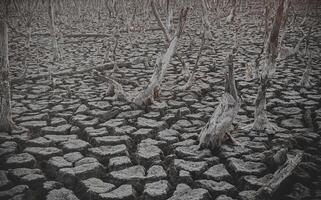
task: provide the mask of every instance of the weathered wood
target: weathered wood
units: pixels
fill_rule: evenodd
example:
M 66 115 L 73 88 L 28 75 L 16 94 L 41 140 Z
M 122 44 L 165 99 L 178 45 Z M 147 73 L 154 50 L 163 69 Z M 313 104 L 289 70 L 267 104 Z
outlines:
M 306 36 L 303 36 L 298 42 L 294 48 L 284 46 L 282 47 L 281 48 L 278 54 L 279 62 L 282 62 L 292 57 L 294 57 L 298 55 L 299 53 L 300 55 L 300 53 L 299 49 L 302 43 Z
M 285 164 L 276 171 L 270 181 L 259 189 L 257 193 L 257 199 L 259 200 L 272 199 L 273 196 L 285 181 L 291 176 L 293 172 L 302 160 L 303 158 L 303 152 L 299 152 L 293 159 L 288 159 Z
M 271 132 L 275 131 L 276 127 L 271 124 L 268 120 L 266 109 L 266 91 L 269 84 L 269 80 L 275 71 L 276 64 L 276 60 L 278 53 L 278 41 L 280 29 L 282 21 L 284 5 L 284 0 L 280 0 L 277 10 L 275 14 L 274 19 L 271 30 L 268 36 L 268 38 L 265 44 L 264 51 L 265 61 L 264 66 L 261 71 L 260 78 L 260 83 L 255 101 L 254 122 L 252 128 L 255 130 L 266 130 Z
M 287 158 L 288 148 L 281 148 L 279 149 L 272 149 L 268 151 L 265 151 L 264 154 L 265 156 L 263 160 L 265 164 L 269 167 L 269 169 L 273 170 L 277 170 L 277 168 L 278 168 L 286 162 Z
M 211 31 L 212 27 L 210 22 L 209 19 L 208 12 L 208 8 L 207 8 L 205 0 L 201 0 L 202 16 L 201 15 L 202 22 L 206 37 L 212 37 Z
M 311 53 L 309 53 L 309 56 L 306 68 L 299 83 L 300 86 L 303 87 L 307 88 L 311 87 L 310 75 L 311 71 L 311 66 L 312 60 Z
M 4 15 L 2 19 L 0 19 L 0 132 L 7 131 L 11 131 L 14 126 L 14 124 L 12 120 L 11 109 L 11 102 L 9 73 L 10 73 L 9 69 L 8 46 L 8 37 L 7 16 L 7 7 L 9 2 L 7 0 L 0 3 L 0 5 L 5 7 Z
M 282 21 L 280 29 L 282 30 L 279 42 L 279 46 L 282 47 L 284 39 L 286 35 L 286 24 L 288 16 L 289 9 L 291 1 L 289 0 L 285 0 L 284 4 L 284 8 Z
M 226 74 L 226 85 L 225 92 L 220 99 L 220 103 L 216 108 L 212 116 L 208 122 L 202 130 L 199 136 L 199 148 L 208 148 L 214 151 L 220 148 L 220 147 L 225 140 L 231 138 L 232 141 L 235 142 L 231 135 L 226 134 L 231 131 L 232 124 L 237 114 L 240 107 L 240 100 L 238 96 L 235 84 L 234 75 L 233 59 L 234 55 L 232 53 L 228 55 L 227 60 L 228 70 L 228 74 Z
M 170 36 L 169 32 L 168 31 L 165 26 L 161 20 L 159 13 L 155 5 L 154 0 L 152 0 L 151 3 L 152 10 L 155 17 L 159 26 L 161 29 L 164 35 L 165 39 L 167 43 L 171 43 L 169 42 L 173 39 Z
M 178 39 L 176 35 L 175 37 L 171 42 L 165 54 L 160 58 L 159 58 L 157 63 L 156 64 L 154 72 L 146 88 L 142 91 L 134 98 L 133 102 L 137 105 L 141 106 L 149 103 L 149 100 L 153 101 L 154 97 L 159 95 L 160 86 L 168 67 L 171 59 L 176 51 L 177 41 Z
M 94 79 L 95 78 L 99 78 L 105 81 L 109 84 L 109 87 L 107 91 L 108 95 L 113 95 L 113 97 L 115 100 L 119 100 L 130 101 L 129 95 L 124 91 L 122 85 L 118 82 L 122 82 L 121 81 L 119 78 L 117 81 L 115 79 L 108 76 L 105 76 L 98 72 L 99 71 L 93 70 Z
M 228 23 L 234 22 L 233 21 L 235 17 L 236 7 L 236 0 L 232 0 L 232 8 L 229 15 L 227 16 L 226 21 Z
M 112 73 L 117 72 L 119 72 L 120 71 L 118 65 L 117 66 L 116 56 L 116 52 L 119 42 L 119 37 L 120 37 L 118 33 L 116 33 L 118 32 L 114 33 L 114 38 L 115 42 L 114 47 L 112 53 L 113 53 L 112 55 L 114 66 L 112 72 Z
M 56 30 L 54 20 L 54 7 L 53 0 L 49 0 L 48 8 L 49 20 L 49 25 L 50 33 L 52 41 L 53 55 L 53 60 L 55 61 L 59 59 L 60 59 L 60 53 L 59 55 L 58 45 L 56 37 Z
M 204 31 L 201 37 L 202 41 L 201 40 L 201 45 L 198 51 L 196 60 L 194 66 L 192 70 L 192 72 L 189 76 L 188 80 L 187 81 L 184 85 L 177 88 L 178 91 L 184 91 L 190 88 L 194 82 L 195 80 L 195 74 L 198 67 L 198 63 L 200 59 L 202 51 L 203 51 L 205 42 L 205 31 Z
M 170 34 L 160 19 L 158 12 L 155 6 L 154 1 L 151 1 L 152 10 L 159 24 L 163 31 L 166 41 L 170 41 L 170 42 L 165 54 L 162 56 L 158 57 L 154 71 L 154 72 L 148 84 L 133 100 L 134 103 L 139 106 L 146 105 L 154 102 L 154 99 L 159 97 L 161 88 L 161 84 L 165 75 L 171 59 L 175 54 L 178 41 L 185 25 L 188 9 L 182 9 L 180 13 L 179 22 L 178 28 L 172 36 L 168 34 Z

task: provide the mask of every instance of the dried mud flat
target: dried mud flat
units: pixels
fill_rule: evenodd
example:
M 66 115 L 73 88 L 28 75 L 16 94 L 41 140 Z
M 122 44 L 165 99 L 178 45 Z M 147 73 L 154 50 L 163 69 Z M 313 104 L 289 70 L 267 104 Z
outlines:
M 311 81 L 314 85 L 308 89 L 302 89 L 298 85 L 305 68 L 305 63 L 294 57 L 278 64 L 271 86 L 268 90 L 267 108 L 270 120 L 280 127 L 275 135 L 239 130 L 233 135 L 240 145 L 224 144 L 219 152 L 210 152 L 206 150 L 195 150 L 199 132 L 212 114 L 224 89 L 225 54 L 232 49 L 233 27 L 223 21 L 215 30 L 214 39 L 208 42 L 200 61 L 199 68 L 196 74 L 197 80 L 190 90 L 178 92 L 172 89 L 181 71 L 181 64 L 173 58 L 166 75 L 160 99 L 161 104 L 152 105 L 140 110 L 125 102 L 115 100 L 105 93 L 109 84 L 97 80 L 90 72 L 78 73 L 76 71 L 100 65 L 104 62 L 105 49 L 104 45 L 108 40 L 108 32 L 106 37 L 65 37 L 58 41 L 62 57 L 61 61 L 53 64 L 49 35 L 39 33 L 46 28 L 45 23 L 38 23 L 30 46 L 39 45 L 40 70 L 33 64 L 36 55 L 34 47 L 28 60 L 30 64 L 26 80 L 12 84 L 12 101 L 13 119 L 23 130 L 0 134 L 0 199 L 120 199 L 168 199 L 175 200 L 182 199 L 204 200 L 208 199 L 227 200 L 237 199 L 250 200 L 259 188 L 269 181 L 276 169 L 264 162 L 265 152 L 273 148 L 286 147 L 290 149 L 289 156 L 300 150 L 304 151 L 303 159 L 292 175 L 282 187 L 275 199 L 321 199 L 321 144 L 320 140 L 321 118 L 321 60 L 320 55 L 321 28 L 320 11 L 314 15 L 314 20 L 318 22 L 311 36 L 312 66 Z M 118 63 L 131 63 L 130 67 L 119 67 L 127 79 L 138 82 L 140 86 L 125 85 L 124 89 L 130 92 L 141 89 L 148 81 L 154 69 L 138 61 L 147 56 L 153 60 L 164 47 L 161 30 L 151 30 L 144 33 L 130 33 L 134 44 L 128 43 L 128 33 L 121 34 L 117 59 Z M 240 127 L 253 123 L 254 101 L 257 90 L 257 83 L 253 80 L 245 80 L 245 70 L 240 63 L 252 62 L 259 52 L 263 39 L 263 33 L 257 26 L 257 21 L 254 14 L 242 17 L 240 52 L 235 61 L 237 86 L 242 96 L 242 105 L 236 121 Z M 190 29 L 197 45 L 189 50 L 189 39 L 185 34 L 178 49 L 188 62 L 193 63 L 200 42 L 197 38 L 198 16 L 191 16 Z M 18 74 L 23 45 L 23 38 L 9 33 L 10 58 L 13 76 Z M 65 34 L 74 34 L 82 30 L 95 30 L 102 34 L 104 24 L 88 22 L 79 27 L 75 21 L 60 25 Z M 70 70 L 71 74 L 54 77 L 54 86 L 48 78 L 36 79 L 31 77 L 47 73 L 49 67 L 53 73 Z M 300 36 L 298 31 L 289 29 L 286 44 L 294 47 Z M 253 8 L 258 8 L 262 5 L 252 3 Z M 157 27 L 156 21 L 149 26 Z

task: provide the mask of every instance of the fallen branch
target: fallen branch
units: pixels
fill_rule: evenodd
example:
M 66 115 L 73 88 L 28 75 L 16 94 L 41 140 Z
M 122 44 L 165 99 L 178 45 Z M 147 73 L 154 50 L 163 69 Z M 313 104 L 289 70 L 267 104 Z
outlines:
M 292 174 L 295 169 L 303 159 L 303 152 L 299 152 L 293 159 L 288 159 L 284 165 L 275 172 L 271 180 L 265 185 L 260 188 L 257 193 L 257 199 L 263 200 L 268 199 L 272 199 L 273 196 L 276 192 L 281 186 L 284 181 Z

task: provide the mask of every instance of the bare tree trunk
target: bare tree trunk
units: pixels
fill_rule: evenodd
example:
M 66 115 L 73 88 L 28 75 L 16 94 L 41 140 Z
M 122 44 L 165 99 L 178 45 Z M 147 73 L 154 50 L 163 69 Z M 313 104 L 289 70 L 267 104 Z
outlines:
M 235 141 L 229 133 L 233 126 L 233 122 L 237 114 L 240 107 L 240 100 L 238 96 L 234 78 L 233 53 L 230 53 L 227 58 L 228 72 L 226 75 L 226 83 L 225 92 L 220 99 L 220 103 L 216 108 L 212 116 L 208 122 L 202 130 L 199 136 L 199 148 L 208 148 L 214 151 L 220 148 L 223 142 L 230 138 L 234 143 Z
M 198 67 L 198 63 L 200 59 L 202 51 L 203 51 L 206 38 L 205 40 L 205 30 L 202 31 L 204 31 L 201 37 L 202 40 L 201 45 L 198 52 L 197 56 L 196 61 L 192 70 L 192 71 L 191 75 L 189 72 L 189 76 L 187 81 L 183 86 L 176 88 L 180 91 L 184 91 L 190 88 L 194 82 L 195 80 L 195 74 Z
M 281 26 L 282 33 L 281 31 L 281 33 L 279 45 L 281 49 L 282 47 L 284 38 L 286 34 L 286 24 L 288 16 L 289 9 L 291 1 L 289 0 L 285 0 L 284 7 L 285 5 L 284 9 L 283 18 Z
M 202 23 L 204 27 L 206 36 L 209 38 L 210 38 L 211 34 L 211 25 L 209 21 L 208 11 L 207 8 L 205 0 L 202 0 L 201 4 L 202 10 Z
M 137 105 L 146 105 L 154 102 L 154 99 L 159 97 L 161 88 L 161 84 L 170 62 L 171 58 L 174 56 L 176 49 L 178 37 L 176 35 L 175 37 L 171 42 L 165 54 L 160 58 L 158 58 L 158 60 L 156 64 L 154 72 L 146 88 L 134 98 L 134 103 Z
M 9 68 L 8 47 L 8 37 L 7 16 L 7 8 L 4 8 L 4 16 L 0 23 L 0 132 L 3 131 L 11 131 L 14 125 L 12 120 L 11 111 L 11 104 L 10 100 L 11 98 L 10 91 Z M 5 1 L 4 6 L 5 7 L 7 7 L 8 1 Z
M 310 76 L 311 71 L 311 67 L 312 59 L 311 54 L 310 52 L 306 68 L 304 73 L 303 74 L 299 84 L 302 88 L 303 87 L 307 88 L 311 87 Z
M 152 0 L 151 3 L 154 14 L 158 22 L 162 29 L 165 36 L 166 41 L 169 41 L 168 45 L 166 45 L 167 49 L 165 54 L 158 57 L 154 71 L 154 72 L 148 84 L 139 94 L 134 97 L 129 97 L 123 90 L 121 85 L 111 78 L 107 77 L 110 84 L 113 86 L 108 88 L 115 94 L 117 98 L 121 98 L 122 99 L 133 103 L 139 106 L 147 105 L 151 103 L 154 103 L 154 99 L 160 97 L 161 84 L 165 75 L 171 59 L 175 54 L 178 41 L 181 36 L 183 29 L 185 25 L 188 9 L 182 9 L 180 13 L 179 19 L 179 23 L 178 27 L 173 35 L 170 35 L 168 31 L 160 19 L 159 14 L 154 4 L 154 1 Z
M 182 9 L 180 15 L 179 20 L 179 24 L 177 29 L 173 36 L 171 36 L 170 32 L 161 21 L 160 17 L 153 0 L 151 2 L 152 9 L 158 23 L 162 30 L 164 34 L 165 40 L 168 46 L 166 53 L 162 56 L 157 58 L 155 69 L 153 74 L 148 84 L 145 89 L 134 98 L 133 102 L 137 105 L 141 106 L 146 104 L 153 103 L 155 98 L 157 98 L 160 96 L 161 84 L 165 75 L 171 59 L 175 54 L 178 41 L 182 33 L 186 20 L 187 13 L 188 9 Z
M 309 17 L 310 4 L 309 0 L 305 0 L 305 12 L 304 17 L 300 24 L 301 26 L 305 24 L 307 21 Z
M 53 60 L 56 61 L 60 59 L 59 51 L 56 36 L 56 30 L 54 22 L 54 6 L 53 1 L 55 0 L 49 0 L 48 11 L 50 23 L 49 26 L 50 32 L 52 39 L 53 56 Z
M 32 5 L 33 1 L 28 1 L 28 7 L 30 14 L 30 15 L 27 21 L 26 20 L 27 34 L 27 40 L 25 44 L 25 50 L 24 48 L 25 54 L 23 60 L 24 71 L 23 72 L 17 79 L 21 80 L 25 79 L 25 78 L 27 74 L 28 69 L 27 60 L 30 56 L 30 47 L 32 35 L 32 20 L 34 16 L 35 15 L 31 12 L 35 11 L 38 6 L 38 4 L 39 0 L 36 0 Z
M 80 2 L 76 1 L 78 0 L 73 0 L 73 3 L 77 13 L 78 17 L 79 19 L 81 15 L 81 7 Z
M 232 8 L 230 12 L 230 13 L 226 19 L 227 22 L 229 23 L 233 22 L 234 18 L 235 18 L 236 6 L 236 0 L 232 0 Z
M 272 27 L 265 45 L 265 62 L 264 67 L 260 75 L 260 87 L 259 85 L 257 96 L 255 100 L 255 109 L 254 118 L 255 116 L 253 127 L 254 130 L 263 130 L 267 129 L 269 131 L 274 131 L 277 127 L 272 126 L 268 120 L 266 109 L 266 91 L 269 84 L 269 80 L 273 74 L 275 70 L 276 61 L 275 60 L 278 54 L 278 41 L 279 33 L 282 21 L 284 4 L 284 0 L 280 0 L 274 19 Z

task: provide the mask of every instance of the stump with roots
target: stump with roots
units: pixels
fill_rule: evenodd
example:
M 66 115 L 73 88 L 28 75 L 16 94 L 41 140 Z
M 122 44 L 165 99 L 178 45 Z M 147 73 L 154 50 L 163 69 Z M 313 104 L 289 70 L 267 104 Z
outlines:
M 220 103 L 216 108 L 212 116 L 208 122 L 202 130 L 199 136 L 199 148 L 208 148 L 214 151 L 220 148 L 223 142 L 230 138 L 233 142 L 234 141 L 232 137 L 229 133 L 234 124 L 232 124 L 237 114 L 240 107 L 240 100 L 238 96 L 235 84 L 234 75 L 234 71 L 232 61 L 233 55 L 228 55 L 228 74 L 226 74 L 226 83 L 225 92 L 220 99 Z

